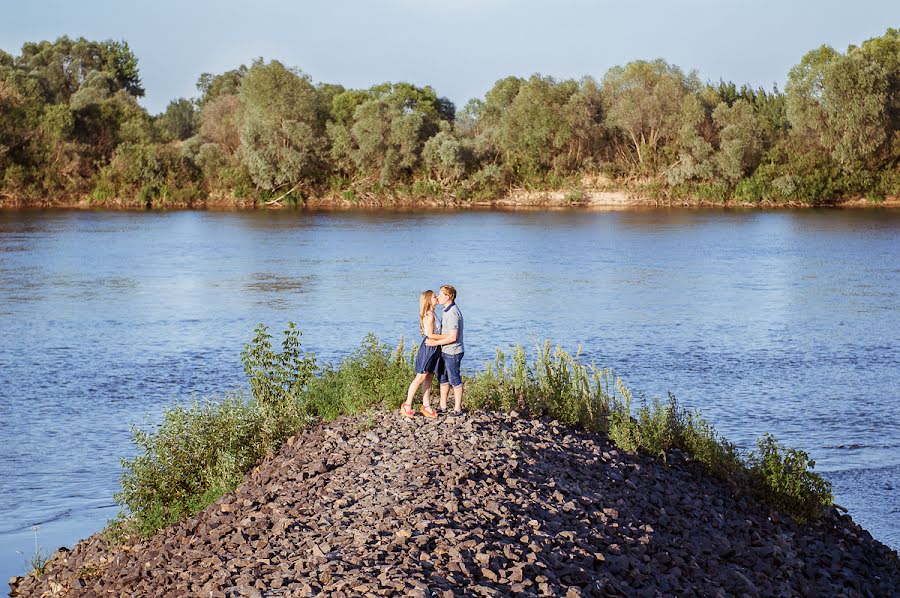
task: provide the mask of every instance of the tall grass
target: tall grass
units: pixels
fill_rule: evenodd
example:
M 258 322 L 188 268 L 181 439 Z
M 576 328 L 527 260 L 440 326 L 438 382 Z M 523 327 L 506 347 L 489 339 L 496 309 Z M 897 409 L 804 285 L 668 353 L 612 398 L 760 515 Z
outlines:
M 205 401 L 167 409 L 159 426 L 148 431 L 134 428 L 133 437 L 141 452 L 135 458 L 123 460 L 122 489 L 116 498 L 125 510 L 110 529 L 121 533 L 147 536 L 184 516 L 197 512 L 240 483 L 243 476 L 260 458 L 277 449 L 286 438 L 312 422 L 382 408 L 396 408 L 405 400 L 407 386 L 414 376 L 415 347 L 407 350 L 402 340 L 395 349 L 370 334 L 340 364 L 317 366 L 314 357 L 300 351 L 300 331 L 291 323 L 277 352 L 264 325 L 260 325 L 241 356 L 252 394 L 228 393 L 222 401 Z M 734 484 L 800 520 L 815 518 L 831 501 L 830 484 L 812 471 L 814 464 L 803 452 L 785 448 L 769 435 L 760 440 L 758 451 L 744 455 L 696 411 L 685 410 L 671 394 L 667 401 L 656 400 L 634 408 L 632 394 L 611 370 L 580 362 L 580 352 L 573 355 L 547 342 L 537 347 L 531 360 L 520 345 L 507 352 L 497 349 L 494 360 L 466 379 L 466 407 L 502 411 L 515 411 L 527 417 L 549 417 L 573 426 L 606 433 L 621 449 L 647 452 L 664 460 L 676 448 L 715 475 Z
M 403 339 L 396 348 L 392 349 L 369 333 L 359 347 L 337 365 L 327 365 L 320 369 L 317 375 L 309 380 L 308 384 L 300 399 L 304 411 L 311 416 L 329 420 L 347 414 L 357 414 L 373 407 L 399 407 L 406 397 L 407 388 L 415 374 L 414 364 L 415 347 L 407 353 Z
M 609 368 L 598 369 L 594 364 L 585 365 L 579 362 L 577 352 L 574 356 L 547 341 L 536 349 L 534 361 L 530 363 L 522 346 L 515 346 L 509 355 L 497 348 L 494 361 L 486 363 L 483 369 L 466 381 L 466 403 L 473 407 L 501 411 L 515 411 L 530 417 L 550 416 L 565 423 L 597 431 L 607 431 L 610 414 L 624 409 L 631 399 L 631 394 Z

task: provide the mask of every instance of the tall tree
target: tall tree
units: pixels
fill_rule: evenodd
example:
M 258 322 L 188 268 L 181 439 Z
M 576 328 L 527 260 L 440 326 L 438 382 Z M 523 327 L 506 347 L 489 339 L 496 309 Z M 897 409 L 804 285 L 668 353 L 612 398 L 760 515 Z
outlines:
M 322 172 L 325 145 L 324 130 L 319 118 L 317 93 L 308 76 L 297 70 L 288 69 L 278 61 L 267 63 L 258 60 L 247 72 L 240 85 L 240 97 L 244 110 L 240 136 L 244 159 L 254 182 L 262 189 L 273 191 L 286 187 L 291 190 L 303 183 L 309 183 Z
M 109 40 L 102 42 L 95 42 L 80 38 L 73 40 L 63 35 L 55 41 L 29 42 L 23 45 L 21 55 L 16 58 L 16 67 L 28 73 L 39 81 L 45 99 L 49 104 L 69 100 L 88 79 L 92 72 L 104 73 L 111 83 L 112 92 L 122 90 L 135 97 L 143 97 L 144 91 L 139 74 L 137 60 L 126 42 Z
M 787 115 L 797 135 L 803 135 L 831 152 L 831 157 L 847 171 L 863 169 L 872 170 L 879 168 L 898 151 L 897 133 L 900 129 L 900 30 L 890 28 L 884 36 L 868 40 L 860 46 L 851 46 L 845 55 L 825 46 L 810 52 L 790 71 L 787 87 Z
M 197 124 L 198 116 L 194 102 L 184 98 L 179 99 L 170 101 L 165 112 L 158 117 L 158 122 L 161 127 L 175 139 L 180 140 L 184 140 L 193 135 Z
M 624 67 L 618 66 L 611 68 L 604 77 L 602 90 L 606 101 L 607 123 L 622 132 L 633 150 L 636 162 L 641 165 L 655 160 L 658 147 L 672 139 L 680 128 L 680 116 L 683 99 L 689 90 L 689 80 L 679 68 L 660 59 L 652 61 L 633 61 Z

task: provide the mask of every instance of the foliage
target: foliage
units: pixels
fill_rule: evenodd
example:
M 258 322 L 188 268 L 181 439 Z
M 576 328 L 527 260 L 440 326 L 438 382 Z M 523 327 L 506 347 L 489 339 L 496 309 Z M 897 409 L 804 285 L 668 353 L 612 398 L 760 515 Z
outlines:
M 414 376 L 415 349 L 407 351 L 402 340 L 393 350 L 370 333 L 358 348 L 338 363 L 317 368 L 314 357 L 300 351 L 299 331 L 292 322 L 285 331 L 279 352 L 273 348 L 266 326 L 259 325 L 251 342 L 244 348 L 242 359 L 252 393 L 249 400 L 240 392 L 227 394 L 222 401 L 194 401 L 165 410 L 161 424 L 148 430 L 132 428 L 139 455 L 122 461 L 121 491 L 115 498 L 127 510 L 109 527 L 111 537 L 139 534 L 145 536 L 203 508 L 240 483 L 245 472 L 297 430 L 315 420 L 365 413 L 374 408 L 396 409 L 405 398 L 407 386 Z M 814 517 L 831 501 L 828 483 L 807 469 L 813 465 L 802 451 L 786 449 L 768 435 L 759 442 L 760 451 L 743 461 L 733 444 L 722 438 L 699 413 L 681 408 L 674 397 L 645 404 L 632 413 L 632 394 L 611 370 L 581 363 L 580 358 L 546 342 L 538 347 L 531 362 L 521 346 L 514 347 L 509 355 L 498 349 L 494 360 L 472 376 L 465 375 L 467 407 L 516 412 L 531 418 L 547 417 L 574 426 L 607 433 L 624 450 L 643 450 L 665 460 L 676 448 L 714 474 L 740 487 L 746 486 L 776 508 L 801 519 Z
M 397 408 L 404 399 L 408 385 L 415 375 L 414 363 L 415 353 L 406 352 L 403 341 L 393 350 L 370 333 L 363 340 L 360 347 L 342 360 L 337 366 L 327 365 L 319 371 L 318 376 L 311 381 L 303 399 L 303 407 L 310 415 L 329 420 L 344 414 L 356 414 L 374 406 Z
M 166 410 L 159 426 L 147 431 L 132 427 L 133 440 L 140 452 L 136 457 L 122 460 L 121 490 L 115 499 L 129 510 L 130 516 L 125 525 L 129 532 L 147 536 L 187 515 L 197 512 L 237 485 L 245 473 L 262 457 L 279 446 L 294 431 L 298 430 L 308 421 L 298 409 L 288 404 L 278 409 L 268 409 L 256 402 L 247 400 L 241 393 L 233 393 L 218 401 L 193 401 L 187 406 L 177 405 Z
M 633 419 L 629 405 L 611 415 L 609 429 L 610 438 L 619 446 L 627 450 L 642 450 L 664 459 L 671 450 L 677 449 L 694 458 L 709 471 L 729 480 L 734 480 L 742 470 L 742 464 L 735 446 L 720 437 L 714 427 L 702 417 L 698 411 L 690 411 L 680 406 L 674 396 L 670 394 L 667 402 L 656 400 L 641 406 Z
M 610 127 L 619 130 L 633 151 L 638 165 L 653 164 L 659 159 L 658 152 L 661 146 L 674 137 L 680 128 L 678 116 L 684 98 L 689 92 L 689 81 L 679 68 L 659 59 L 654 61 L 634 61 L 624 67 L 616 66 L 609 70 L 603 80 L 603 93 L 606 101 L 607 121 Z
M 237 485 L 247 470 L 309 421 L 299 397 L 314 374 L 315 357 L 301 352 L 298 328 L 291 322 L 285 332 L 280 352 L 274 350 L 265 325 L 257 326 L 254 339 L 242 351 L 242 362 L 250 383 L 252 399 L 248 400 L 241 392 L 227 394 L 222 401 L 193 401 L 187 406 L 177 405 L 166 410 L 159 426 L 147 431 L 132 427 L 133 439 L 140 452 L 135 458 L 122 460 L 121 490 L 115 499 L 128 510 L 129 517 L 120 519 L 117 525 L 124 527 L 126 532 L 146 536 L 184 516 L 197 512 Z
M 93 198 L 101 201 L 113 198 L 125 198 L 126 203 L 158 208 L 173 203 L 188 205 L 195 199 L 199 192 L 194 182 L 198 175 L 195 165 L 184 157 L 177 149 L 171 146 L 146 143 L 126 143 L 119 146 L 109 164 L 102 169 L 93 191 Z
M 316 363 L 315 356 L 301 352 L 300 338 L 302 334 L 293 322 L 289 322 L 279 353 L 273 350 L 268 329 L 264 324 L 259 324 L 255 330 L 255 336 L 241 353 L 241 359 L 253 398 L 260 405 L 267 408 L 277 408 L 296 401 L 315 374 Z
M 751 476 L 758 494 L 769 504 L 775 508 L 791 514 L 801 521 L 817 518 L 824 508 L 832 505 L 831 484 L 812 471 L 816 463 L 803 450 L 784 447 L 769 433 L 758 440 L 758 450 L 751 454 L 748 463 Z
M 438 98 L 430 87 L 419 88 L 407 83 L 384 83 L 365 91 L 349 90 L 334 96 L 327 131 L 331 146 L 330 153 L 336 167 L 344 173 L 377 179 L 383 185 L 391 185 L 408 180 L 419 167 L 426 141 L 441 130 L 442 123 L 446 128 L 454 118 L 455 110 L 449 100 Z M 431 153 L 432 160 L 429 166 L 456 172 L 461 167 L 453 160 L 451 144 L 443 151 L 449 164 L 442 164 L 441 151 L 433 149 Z
M 215 75 L 210 73 L 203 73 L 199 76 L 196 86 L 198 90 L 201 94 L 198 100 L 198 104 L 202 109 L 209 102 L 225 96 L 238 96 L 242 81 L 248 70 L 244 64 L 236 69 L 228 71 L 219 75 Z
M 166 110 L 158 119 L 159 125 L 173 138 L 179 140 L 183 140 L 192 136 L 197 126 L 198 115 L 194 103 L 189 100 L 182 98 L 170 102 Z
M 240 142 L 243 149 L 243 156 L 254 182 L 262 189 L 270 192 L 284 187 L 293 189 L 301 183 L 310 181 L 322 170 L 325 148 L 324 123 L 320 122 L 316 90 L 308 77 L 299 71 L 289 69 L 275 60 L 267 64 L 257 61 L 242 78 L 239 95 L 244 110 L 240 131 Z
M 607 70 L 600 83 L 590 77 L 558 80 L 548 76 L 504 77 L 460 110 L 430 87 L 390 81 L 360 90 L 312 80 L 299 69 L 260 59 L 222 73 L 202 73 L 197 80 L 198 97 L 173 99 L 162 114 L 152 117 L 136 100 L 144 94 L 136 58 L 125 41 L 68 38 L 24 44 L 18 56 L 0 52 L 0 201 L 27 202 L 89 197 L 96 201 L 135 205 L 190 205 L 208 198 L 231 198 L 252 203 L 278 199 L 299 206 L 306 197 L 344 195 L 357 200 L 364 196 L 437 195 L 456 199 L 489 198 L 516 188 L 562 190 L 602 174 L 611 179 L 603 184 L 661 200 L 690 199 L 721 203 L 737 201 L 822 205 L 858 196 L 879 200 L 898 196 L 897 171 L 900 161 L 900 30 L 892 29 L 841 52 L 826 46 L 808 52 L 790 72 L 785 92 L 726 82 L 702 83 L 699 77 L 661 59 L 633 61 Z M 171 145 L 186 162 L 163 177 L 156 167 L 142 170 L 146 178 L 119 184 L 122 155 L 167 155 Z M 334 179 L 347 180 L 338 191 L 330 187 Z
M 490 362 L 467 383 L 467 402 L 476 407 L 501 411 L 514 410 L 531 417 L 549 416 L 571 425 L 577 425 L 594 430 L 606 430 L 608 415 L 619 410 L 630 400 L 630 394 L 618 378 L 608 369 L 598 369 L 594 364 L 586 365 L 580 363 L 577 354 L 573 356 L 558 346 L 553 349 L 548 341 L 538 348 L 535 361 L 529 364 L 522 346 L 515 347 L 509 357 L 498 349 L 494 362 Z
M 31 527 L 34 534 L 34 552 L 26 559 L 25 563 L 29 574 L 35 576 L 39 576 L 43 575 L 47 572 L 48 564 L 52 555 L 38 544 L 38 534 L 39 526 L 35 525 Z
M 795 132 L 829 151 L 832 157 L 844 170 L 877 169 L 897 156 L 897 133 L 900 129 L 900 30 L 889 29 L 884 36 L 866 41 L 859 47 L 851 46 L 844 55 L 827 46 L 808 52 L 790 72 L 787 87 L 787 114 Z

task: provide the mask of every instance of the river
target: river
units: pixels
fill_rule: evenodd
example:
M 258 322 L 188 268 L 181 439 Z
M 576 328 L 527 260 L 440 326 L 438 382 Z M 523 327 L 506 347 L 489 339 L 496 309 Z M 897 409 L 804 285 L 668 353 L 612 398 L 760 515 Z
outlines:
M 245 383 L 238 355 L 260 321 L 278 332 L 291 320 L 301 327 L 303 346 L 326 362 L 351 352 L 370 330 L 390 344 L 417 336 L 417 297 L 421 290 L 454 283 L 466 323 L 466 369 L 473 372 L 499 348 L 520 342 L 529 348 L 546 338 L 616 371 L 637 396 L 651 398 L 671 392 L 685 405 L 699 408 L 726 437 L 749 449 L 765 431 L 809 453 L 833 485 L 836 501 L 879 540 L 900 549 L 900 209 L 748 211 L 661 209 L 622 211 L 307 212 L 297 211 L 223 212 L 0 211 L 0 561 L 0 577 L 23 573 L 36 543 L 48 550 L 70 545 L 98 530 L 114 515 L 120 458 L 134 455 L 129 425 L 155 421 L 168 404 L 215 396 Z

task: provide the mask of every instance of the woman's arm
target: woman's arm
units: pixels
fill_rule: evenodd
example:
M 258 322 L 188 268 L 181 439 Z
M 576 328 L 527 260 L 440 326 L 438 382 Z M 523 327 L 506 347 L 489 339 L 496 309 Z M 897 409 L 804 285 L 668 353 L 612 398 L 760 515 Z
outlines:
M 435 316 L 433 312 L 425 315 L 423 319 L 423 329 L 424 334 L 427 339 L 434 339 L 440 336 L 433 333 Z
M 458 331 L 455 329 L 446 334 L 440 335 L 431 334 L 426 341 L 426 346 L 440 346 L 456 342 Z

